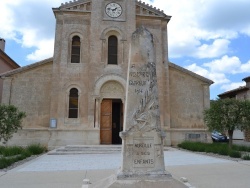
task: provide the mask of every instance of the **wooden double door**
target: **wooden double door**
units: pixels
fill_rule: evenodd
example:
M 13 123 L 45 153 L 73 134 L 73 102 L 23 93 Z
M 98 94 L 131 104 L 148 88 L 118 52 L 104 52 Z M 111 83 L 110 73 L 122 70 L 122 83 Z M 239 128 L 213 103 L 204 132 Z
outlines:
M 122 142 L 120 137 L 119 134 L 123 129 L 123 105 L 121 100 L 119 99 L 104 99 L 101 104 L 101 113 L 100 132 L 100 136 L 101 144 L 108 144 L 106 145 L 115 144 L 121 144 Z

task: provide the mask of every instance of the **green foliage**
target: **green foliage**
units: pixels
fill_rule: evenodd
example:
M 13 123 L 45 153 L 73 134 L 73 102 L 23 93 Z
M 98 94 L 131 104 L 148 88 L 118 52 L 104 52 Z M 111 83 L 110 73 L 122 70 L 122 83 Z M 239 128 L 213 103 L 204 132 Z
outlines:
M 6 157 L 10 156 L 14 156 L 19 154 L 23 152 L 24 149 L 21 147 L 17 146 L 13 146 L 11 147 L 7 147 L 3 150 L 2 155 Z
M 33 155 L 37 155 L 47 151 L 46 147 L 44 147 L 39 144 L 35 144 L 28 146 L 26 149 Z
M 231 150 L 229 152 L 229 156 L 233 158 L 241 158 L 241 153 L 239 151 Z
M 6 168 L 6 167 L 10 166 L 13 162 L 12 161 L 14 160 L 2 157 L 0 159 L 0 169 Z
M 0 146 L 0 155 L 2 155 L 2 157 L 0 159 L 0 169 L 5 168 L 18 161 L 22 160 L 31 156 L 32 155 L 37 155 L 43 153 L 47 151 L 47 148 L 38 144 L 34 144 L 25 148 L 17 146 L 7 147 Z
M 248 111 L 250 111 L 250 106 L 249 101 L 242 101 L 234 99 L 228 99 L 220 99 L 213 101 L 211 101 L 211 104 L 210 109 L 208 109 L 204 111 L 204 117 L 205 123 L 211 131 L 212 130 L 217 130 L 223 132 L 229 130 L 241 129 L 242 130 L 246 126 L 250 126 L 250 125 L 247 125 L 247 121 L 248 121 L 250 114 L 247 114 Z
M 0 105 L 0 141 L 2 141 L 5 143 L 8 141 L 17 130 L 22 128 L 21 126 L 21 122 L 24 117 L 26 116 L 24 112 L 20 112 L 15 106 L 11 105 L 7 106 L 8 105 Z
M 250 147 L 246 146 L 234 145 L 232 147 L 233 150 L 240 151 L 250 152 Z
M 221 155 L 229 156 L 235 158 L 241 158 L 241 151 L 244 151 L 249 149 L 249 147 L 238 146 L 234 145 L 234 147 L 236 150 L 230 148 L 227 144 L 223 143 L 208 143 L 192 142 L 186 141 L 182 143 L 177 146 L 191 151 L 204 152 L 209 153 L 213 153 Z M 240 150 L 243 149 L 245 150 Z
M 220 99 L 212 101 L 211 102 L 210 107 L 211 108 L 204 111 L 204 121 L 210 131 L 215 130 L 222 132 L 228 131 L 229 135 L 229 141 L 230 147 L 232 144 L 232 140 L 233 132 L 235 129 L 244 130 L 250 127 L 250 101 L 246 100 L 239 100 L 227 98 L 228 99 Z

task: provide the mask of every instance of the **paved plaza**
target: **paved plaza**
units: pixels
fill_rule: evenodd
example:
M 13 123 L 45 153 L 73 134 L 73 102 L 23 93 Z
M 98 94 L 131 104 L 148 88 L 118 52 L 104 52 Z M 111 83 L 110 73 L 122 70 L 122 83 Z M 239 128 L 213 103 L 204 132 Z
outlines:
M 37 158 L 15 168 L 7 172 L 0 172 L 0 187 L 3 188 L 81 188 L 83 179 L 86 178 L 90 179 L 91 183 L 94 183 L 115 173 L 116 173 L 121 163 L 121 153 L 114 153 L 112 154 L 92 154 L 70 155 L 49 155 L 45 154 Z M 250 162 L 246 161 L 235 161 L 193 153 L 191 152 L 179 150 L 172 148 L 164 152 L 166 169 L 178 180 L 182 177 L 186 177 L 191 185 L 197 188 L 247 188 L 250 184 Z

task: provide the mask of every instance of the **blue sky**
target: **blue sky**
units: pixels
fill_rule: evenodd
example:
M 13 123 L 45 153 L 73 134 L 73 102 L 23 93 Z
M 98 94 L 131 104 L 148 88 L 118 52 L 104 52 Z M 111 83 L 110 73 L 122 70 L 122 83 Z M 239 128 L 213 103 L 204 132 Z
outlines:
M 217 95 L 226 91 L 246 84 L 241 80 L 250 75 L 250 0 L 145 0 L 143 1 L 163 10 L 168 15 L 172 16 L 168 26 L 169 52 L 170 61 L 216 82 L 210 87 L 211 99 L 215 99 Z M 55 19 L 52 10 L 53 7 L 59 7 L 66 0 L 45 0 L 41 1 L 27 0 L 17 0 L 13 1 L 5 0 L 0 0 L 0 22 L 1 26 L 0 33 L 0 37 L 6 39 L 6 45 L 5 52 L 20 65 L 24 66 L 53 56 L 55 28 Z

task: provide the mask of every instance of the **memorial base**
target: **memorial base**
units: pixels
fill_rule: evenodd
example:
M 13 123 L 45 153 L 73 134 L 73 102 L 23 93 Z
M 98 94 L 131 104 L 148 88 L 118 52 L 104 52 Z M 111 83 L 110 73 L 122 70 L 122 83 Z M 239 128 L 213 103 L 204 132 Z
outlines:
M 93 184 L 89 187 L 94 188 L 188 188 L 188 186 L 181 182 L 171 177 L 171 174 L 170 176 L 162 177 L 149 177 L 149 179 L 145 179 L 145 177 L 138 179 L 117 179 L 117 175 L 113 175 L 111 176 L 96 183 L 97 184 Z
M 133 172 L 118 172 L 117 176 L 117 180 L 155 180 L 168 178 L 172 178 L 171 174 L 165 171 L 148 172 L 144 172 L 140 171 L 142 172 L 131 173 Z

